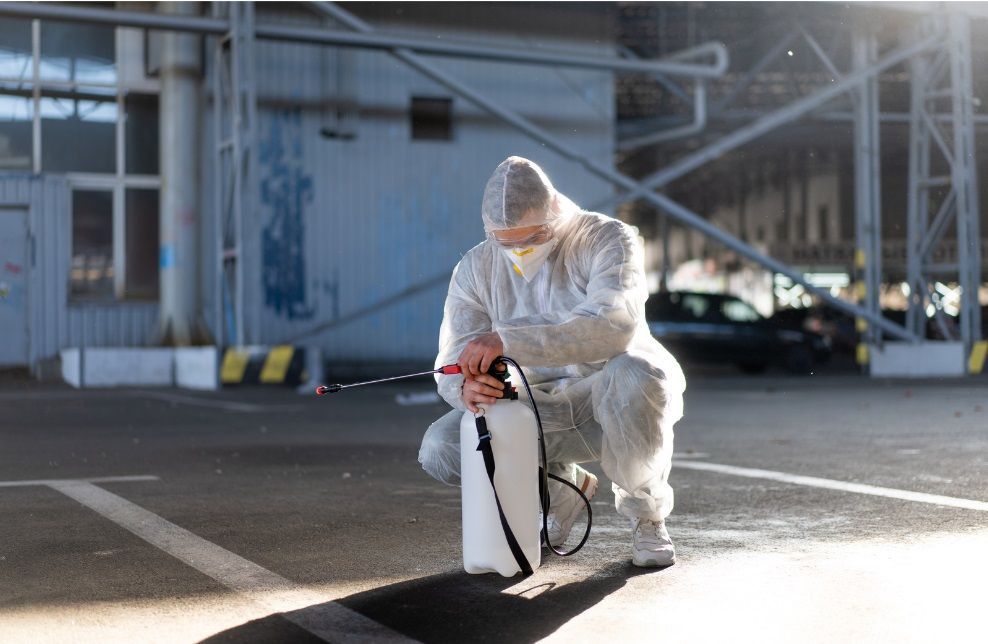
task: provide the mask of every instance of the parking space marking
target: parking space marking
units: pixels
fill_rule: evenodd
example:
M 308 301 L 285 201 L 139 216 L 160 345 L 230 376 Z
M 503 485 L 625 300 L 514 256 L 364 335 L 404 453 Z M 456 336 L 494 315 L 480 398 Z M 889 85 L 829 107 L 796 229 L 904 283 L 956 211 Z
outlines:
M 248 413 L 263 412 L 297 411 L 305 408 L 301 405 L 279 404 L 263 405 L 226 400 L 205 398 L 160 392 L 140 391 L 133 394 L 137 396 L 145 397 L 167 402 L 218 409 Z
M 707 462 L 674 460 L 674 466 L 678 468 L 708 471 L 744 477 L 771 480 L 793 484 L 917 502 L 980 511 L 988 511 L 988 502 L 911 491 L 829 479 L 785 473 L 776 471 L 741 467 Z
M 123 498 L 84 480 L 50 480 L 44 484 L 68 496 L 158 548 L 236 592 L 246 596 L 266 609 L 281 614 L 286 619 L 325 640 L 336 642 L 363 641 L 406 642 L 414 641 L 360 614 L 292 582 L 201 537 Z
M 74 482 L 97 483 L 122 482 L 157 481 L 159 477 L 151 475 L 137 475 L 135 476 L 118 476 L 75 479 L 50 479 L 28 480 L 0 481 L 0 488 L 7 487 L 48 486 L 59 483 L 70 483 Z

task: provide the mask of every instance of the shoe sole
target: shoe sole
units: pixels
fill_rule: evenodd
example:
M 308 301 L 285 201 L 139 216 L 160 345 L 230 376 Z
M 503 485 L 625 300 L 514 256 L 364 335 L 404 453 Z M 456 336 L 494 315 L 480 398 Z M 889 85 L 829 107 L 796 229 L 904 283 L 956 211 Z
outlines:
M 671 559 L 660 559 L 656 557 L 645 557 L 641 558 L 633 555 L 632 562 L 635 566 L 645 568 L 665 568 L 673 565 L 677 562 L 674 555 Z
M 584 485 L 580 487 L 582 494 L 591 502 L 597 491 L 599 482 L 596 476 L 587 471 L 587 475 L 584 480 Z M 566 537 L 562 540 L 556 543 L 550 542 L 553 547 L 559 547 L 565 544 L 566 539 L 570 536 L 568 531 Z M 572 524 L 569 529 L 572 530 Z

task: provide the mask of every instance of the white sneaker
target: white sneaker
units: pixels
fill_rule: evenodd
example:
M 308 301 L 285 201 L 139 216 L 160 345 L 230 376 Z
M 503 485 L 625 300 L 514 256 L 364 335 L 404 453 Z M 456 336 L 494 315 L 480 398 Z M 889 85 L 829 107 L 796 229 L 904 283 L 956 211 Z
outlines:
M 634 565 L 641 567 L 666 567 L 675 564 L 675 554 L 674 547 L 668 532 L 662 521 L 654 521 L 639 519 L 635 519 L 632 524 L 633 536 L 632 558 Z
M 549 543 L 556 548 L 563 545 L 569 535 L 576 520 L 584 511 L 585 507 L 581 498 L 569 486 L 563 486 L 562 499 L 552 505 L 547 518 L 548 534 Z M 577 466 L 578 474 L 576 484 L 587 499 L 591 500 L 597 491 L 598 485 L 598 478 L 591 473 Z

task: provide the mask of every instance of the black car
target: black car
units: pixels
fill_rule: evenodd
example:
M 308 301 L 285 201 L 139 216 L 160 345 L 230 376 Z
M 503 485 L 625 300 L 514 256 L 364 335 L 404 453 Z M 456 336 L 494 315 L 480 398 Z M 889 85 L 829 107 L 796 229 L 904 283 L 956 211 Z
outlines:
M 769 320 L 779 328 L 807 331 L 820 334 L 829 340 L 833 352 L 853 355 L 859 339 L 854 317 L 837 309 L 824 305 L 816 305 L 808 308 L 787 308 L 775 312 Z
M 782 327 L 764 318 L 748 304 L 734 296 L 689 292 L 665 292 L 651 295 L 646 305 L 646 316 L 652 334 L 678 357 L 690 361 L 735 364 L 746 373 L 764 372 L 770 365 L 778 365 L 793 373 L 808 373 L 815 365 L 828 361 L 831 353 L 829 340 L 816 333 Z

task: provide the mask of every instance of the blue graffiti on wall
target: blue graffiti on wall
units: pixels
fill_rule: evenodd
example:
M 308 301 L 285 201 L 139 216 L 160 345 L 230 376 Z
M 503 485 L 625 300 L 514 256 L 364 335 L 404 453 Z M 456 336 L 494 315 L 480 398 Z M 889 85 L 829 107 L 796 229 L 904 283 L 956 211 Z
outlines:
M 313 184 L 311 175 L 305 174 L 303 165 L 301 111 L 296 108 L 277 112 L 267 119 L 268 131 L 261 141 L 259 159 L 264 177 L 261 181 L 261 202 L 267 222 L 262 231 L 264 305 L 290 320 L 313 318 L 314 308 L 307 302 L 304 222 L 304 207 L 313 200 Z

